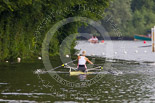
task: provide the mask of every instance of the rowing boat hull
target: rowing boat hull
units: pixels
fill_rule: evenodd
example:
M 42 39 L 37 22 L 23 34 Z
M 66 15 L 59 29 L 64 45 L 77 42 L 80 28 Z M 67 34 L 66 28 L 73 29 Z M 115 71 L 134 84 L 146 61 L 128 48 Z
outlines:
M 143 35 L 135 35 L 134 38 L 136 40 L 142 40 L 151 41 L 151 37 L 150 37 Z
M 71 76 L 75 75 L 88 74 L 93 74 L 95 72 L 87 72 L 75 71 L 71 71 L 70 74 Z

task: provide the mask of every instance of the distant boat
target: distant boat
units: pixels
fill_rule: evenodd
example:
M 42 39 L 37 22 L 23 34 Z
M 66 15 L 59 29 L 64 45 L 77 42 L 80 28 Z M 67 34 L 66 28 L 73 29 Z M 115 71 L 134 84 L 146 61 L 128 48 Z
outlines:
M 95 43 L 93 44 L 98 43 L 98 38 L 95 36 L 91 36 L 93 37 L 88 40 L 90 43 Z
M 140 40 L 151 41 L 151 37 L 144 35 L 134 35 L 134 40 Z

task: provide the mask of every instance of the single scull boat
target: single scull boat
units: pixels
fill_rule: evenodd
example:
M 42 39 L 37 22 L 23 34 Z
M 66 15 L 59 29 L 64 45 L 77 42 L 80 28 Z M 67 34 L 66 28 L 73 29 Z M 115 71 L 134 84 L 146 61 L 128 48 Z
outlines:
M 69 66 L 70 65 L 65 65 L 64 68 L 69 68 L 70 69 L 69 72 L 71 76 L 76 75 L 89 74 L 95 74 L 95 71 L 99 71 L 104 68 L 100 66 L 90 69 L 86 69 L 88 70 L 86 72 L 78 71 L 77 68 Z M 93 72 L 90 72 L 91 71 Z

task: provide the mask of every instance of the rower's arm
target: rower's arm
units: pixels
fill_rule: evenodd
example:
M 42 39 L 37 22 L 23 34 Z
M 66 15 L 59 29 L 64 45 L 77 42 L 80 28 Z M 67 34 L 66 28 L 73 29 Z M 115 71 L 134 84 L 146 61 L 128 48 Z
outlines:
M 78 62 L 81 57 L 79 56 L 78 56 L 77 59 Z
M 87 58 L 86 57 L 86 61 L 91 64 L 94 64 Z
M 79 61 L 80 57 L 79 55 L 77 59 L 78 59 Z

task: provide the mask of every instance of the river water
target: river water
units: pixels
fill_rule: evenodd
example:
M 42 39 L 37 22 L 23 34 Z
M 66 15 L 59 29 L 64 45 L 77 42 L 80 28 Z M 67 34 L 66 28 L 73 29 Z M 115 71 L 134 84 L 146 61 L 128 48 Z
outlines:
M 0 66 L 0 102 L 6 102 L 17 103 L 15 102 L 34 103 L 41 102 L 48 103 L 53 102 L 57 103 L 66 102 L 74 102 L 72 103 L 81 102 L 96 102 L 101 103 L 105 102 L 110 103 L 118 103 L 122 102 L 126 103 L 131 102 L 143 102 L 141 103 L 155 102 L 155 65 L 154 60 L 155 58 L 154 53 L 151 53 L 150 41 L 143 45 L 143 42 L 123 41 L 108 41 L 103 44 L 102 43 L 96 44 L 91 44 L 85 41 L 79 41 L 76 49 L 86 50 L 88 56 L 92 55 L 92 57 L 89 57 L 94 63 L 102 66 L 105 68 L 98 74 L 88 75 L 70 76 L 68 72 L 70 70 L 63 67 L 56 69 L 57 73 L 49 72 L 42 72 L 38 73 L 37 70 L 46 71 L 43 62 L 40 60 L 30 61 L 23 63 L 2 63 Z M 55 57 L 50 59 L 53 67 L 56 67 L 62 64 L 59 57 Z M 109 70 L 116 72 L 120 72 L 121 73 L 116 75 L 107 71 Z

